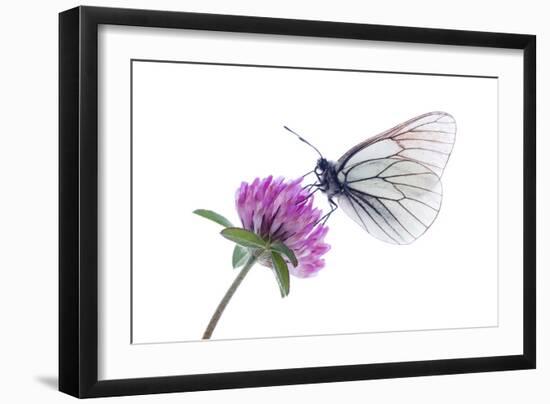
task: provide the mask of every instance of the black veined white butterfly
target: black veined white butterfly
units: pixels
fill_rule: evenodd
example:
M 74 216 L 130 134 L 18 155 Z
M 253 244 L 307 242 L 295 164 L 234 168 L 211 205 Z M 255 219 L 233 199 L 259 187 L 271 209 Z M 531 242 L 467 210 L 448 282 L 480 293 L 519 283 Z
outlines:
M 314 170 L 317 181 L 309 187 L 323 191 L 327 196 L 332 210 L 322 219 L 326 220 L 339 206 L 349 216 L 370 234 L 383 241 L 396 244 L 410 244 L 426 232 L 438 215 L 442 200 L 442 192 L 441 177 L 454 145 L 456 129 L 456 123 L 452 116 L 444 112 L 431 112 L 416 117 L 365 141 L 357 145 L 344 154 L 337 162 L 329 161 L 311 144 L 290 129 L 285 128 L 316 150 L 320 157 Z

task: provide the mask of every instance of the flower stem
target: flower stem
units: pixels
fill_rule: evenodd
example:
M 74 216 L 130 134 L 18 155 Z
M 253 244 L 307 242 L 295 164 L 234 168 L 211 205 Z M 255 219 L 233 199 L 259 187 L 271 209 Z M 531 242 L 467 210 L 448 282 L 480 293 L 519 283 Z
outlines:
M 217 307 L 215 312 L 210 320 L 206 329 L 203 335 L 202 339 L 210 339 L 211 336 L 217 324 L 227 305 L 233 296 L 235 292 L 249 271 L 257 260 L 257 256 L 251 255 L 248 260 L 235 279 L 227 291 Z

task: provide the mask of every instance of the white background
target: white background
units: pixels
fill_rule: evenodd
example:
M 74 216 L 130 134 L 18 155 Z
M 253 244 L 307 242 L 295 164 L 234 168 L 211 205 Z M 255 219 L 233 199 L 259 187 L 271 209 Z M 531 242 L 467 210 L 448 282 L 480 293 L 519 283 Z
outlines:
M 57 12 L 73 6 L 73 1 L 48 4 L 37 3 L 2 10 L 8 18 L 2 28 L 3 49 L 9 53 L 3 57 L 1 81 L 3 117 L 1 135 L 1 179 L 4 193 L 1 202 L 1 266 L 4 276 L 0 293 L 3 321 L 1 344 L 3 394 L 7 402 L 20 402 L 36 400 L 43 402 L 61 402 L 69 399 L 54 391 L 57 356 L 57 72 Z M 542 382 L 550 376 L 548 351 L 543 343 L 548 337 L 548 322 L 546 313 L 548 284 L 546 275 L 540 270 L 539 278 L 539 370 L 531 371 L 331 384 L 327 385 L 301 386 L 114 399 L 118 401 L 137 402 L 167 401 L 214 402 L 222 400 L 247 402 L 310 399 L 323 402 L 332 402 L 346 395 L 348 401 L 363 402 L 368 399 L 384 402 L 397 402 L 406 399 L 421 402 L 458 402 L 487 400 L 514 403 L 527 396 L 529 402 L 543 402 L 548 393 Z M 329 8 L 313 2 L 273 2 L 260 8 L 256 2 L 180 2 L 158 1 L 153 4 L 145 2 L 112 2 L 94 2 L 98 5 L 127 6 L 274 16 L 422 26 L 535 33 L 539 35 L 539 72 L 548 71 L 548 35 L 542 3 L 524 2 L 515 8 L 498 3 L 498 16 L 494 14 L 497 4 L 463 3 L 439 7 L 437 2 L 391 2 L 367 8 L 342 2 Z M 547 215 L 539 208 L 539 268 L 547 267 L 548 255 L 543 248 L 549 239 L 543 225 L 549 225 Z M 548 202 L 548 189 L 543 187 L 544 173 L 549 167 L 540 158 L 539 172 L 539 207 Z M 542 75 L 539 79 L 539 112 L 548 109 L 547 100 L 548 79 Z M 548 130 L 547 123 L 541 115 L 538 128 L 540 134 Z M 546 149 L 548 141 L 540 136 L 539 151 Z
M 271 271 L 258 267 L 243 282 L 215 331 L 214 338 L 241 338 L 497 326 L 497 79 L 476 78 L 197 65 L 166 63 L 134 62 L 133 189 L 133 295 L 134 343 L 198 340 L 211 314 L 235 276 L 229 263 L 233 245 L 217 235 L 219 228 L 191 214 L 195 208 L 210 208 L 237 221 L 233 198 L 240 181 L 271 174 L 294 178 L 314 168 L 317 154 L 283 129 L 284 123 L 296 129 L 334 161 L 354 144 L 425 111 L 442 110 L 452 113 L 458 123 L 457 142 L 443 178 L 443 205 L 431 230 L 409 247 L 386 244 L 368 235 L 340 210 L 330 218 L 327 240 L 333 247 L 325 257 L 327 265 L 316 277 L 304 280 L 292 277 L 290 295 L 282 301 Z M 325 195 L 317 194 L 316 205 L 328 210 Z M 121 136 L 106 129 L 104 137 Z M 124 161 L 117 153 L 117 167 Z M 487 204 L 487 209 L 480 209 L 480 200 Z

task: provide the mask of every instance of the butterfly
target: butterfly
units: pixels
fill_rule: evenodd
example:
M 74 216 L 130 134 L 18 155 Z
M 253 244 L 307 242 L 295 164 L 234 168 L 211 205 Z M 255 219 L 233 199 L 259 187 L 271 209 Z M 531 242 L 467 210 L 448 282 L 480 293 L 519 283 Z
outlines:
M 455 139 L 456 125 L 454 118 L 450 114 L 443 112 L 430 112 L 411 119 L 363 142 L 353 147 L 335 162 L 327 160 L 314 146 L 299 135 L 286 127 L 301 140 L 316 150 L 320 157 L 313 172 L 316 176 L 317 181 L 309 186 L 326 194 L 331 208 L 330 212 L 323 217 L 324 221 L 339 207 L 352 219 L 371 235 L 385 242 L 402 245 L 412 243 L 428 230 L 438 215 L 442 201 L 442 190 L 441 177 L 453 148 Z

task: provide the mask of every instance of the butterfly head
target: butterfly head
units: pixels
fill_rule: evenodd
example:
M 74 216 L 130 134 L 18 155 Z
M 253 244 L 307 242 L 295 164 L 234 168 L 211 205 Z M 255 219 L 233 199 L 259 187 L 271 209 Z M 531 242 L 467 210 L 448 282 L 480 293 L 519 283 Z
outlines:
M 323 157 L 322 157 L 317 160 L 317 164 L 315 169 L 315 173 L 318 175 L 322 175 L 330 168 L 331 164 L 328 160 Z
M 325 159 L 319 149 L 295 132 L 284 125 L 286 130 L 298 137 L 299 140 L 305 143 L 313 149 L 320 157 L 317 162 L 314 172 L 317 178 L 317 182 L 315 186 L 322 191 L 326 193 L 330 200 L 334 196 L 342 192 L 342 188 L 340 183 L 338 180 L 336 172 L 335 163 Z

